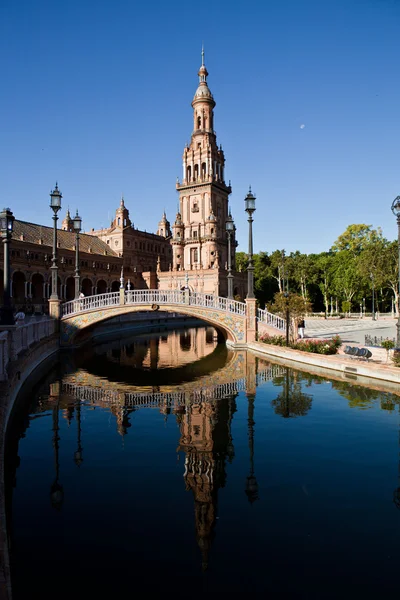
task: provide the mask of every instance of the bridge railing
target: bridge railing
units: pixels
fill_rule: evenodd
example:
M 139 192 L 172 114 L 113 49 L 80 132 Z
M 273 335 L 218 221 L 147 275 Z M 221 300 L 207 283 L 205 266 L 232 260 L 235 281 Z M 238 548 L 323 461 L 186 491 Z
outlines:
M 246 307 L 245 303 L 239 302 L 222 297 L 196 292 L 187 292 L 183 290 L 130 290 L 125 292 L 125 304 L 129 305 L 142 304 L 150 304 L 167 305 L 165 304 L 187 305 L 211 308 L 231 313 L 242 316 L 246 315 Z M 81 312 L 120 305 L 120 292 L 109 293 L 96 295 L 70 301 L 63 304 L 61 308 L 62 317 L 70 316 Z
M 179 290 L 133 290 L 125 292 L 125 303 L 130 305 L 131 304 L 184 304 L 185 300 L 184 292 Z
M 197 292 L 191 292 L 189 298 L 189 304 L 192 305 L 210 308 L 232 313 L 243 316 L 246 314 L 246 307 L 245 303 L 226 298 Z
M 119 305 L 120 301 L 120 296 L 119 292 L 112 292 L 110 293 L 100 294 L 77 299 L 63 303 L 61 309 L 61 317 L 72 315 L 81 312 L 89 310 Z
M 7 380 L 7 366 L 10 361 L 18 359 L 19 354 L 34 344 L 53 335 L 56 331 L 56 320 L 48 318 L 42 318 L 36 321 L 32 321 L 24 325 L 13 326 L 9 331 L 2 331 L 0 334 L 0 381 Z
M 286 327 L 286 320 L 282 318 L 277 315 L 270 313 L 268 311 L 261 309 L 257 309 L 257 317 L 260 322 L 282 331 L 285 331 Z

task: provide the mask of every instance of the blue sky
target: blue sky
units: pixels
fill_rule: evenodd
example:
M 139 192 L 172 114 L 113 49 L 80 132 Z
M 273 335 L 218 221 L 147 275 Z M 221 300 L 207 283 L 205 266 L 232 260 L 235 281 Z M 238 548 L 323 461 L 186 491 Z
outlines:
M 215 127 L 226 156 L 226 178 L 232 181 L 231 207 L 236 224 L 240 250 L 247 250 L 247 225 L 243 201 L 250 183 L 257 199 L 254 227 L 254 251 L 281 249 L 310 253 L 327 250 L 350 223 L 366 223 L 381 228 L 388 239 L 397 237 L 396 221 L 389 208 L 394 197 L 400 194 L 399 162 L 400 110 L 399 50 L 400 2 L 396 0 L 224 0 L 208 3 L 154 0 L 148 3 L 125 0 L 50 0 L 3 0 L 0 5 L 0 48 L 2 59 L 2 91 L 0 95 L 0 181 L 1 205 L 10 206 L 18 219 L 51 224 L 48 194 L 57 179 L 64 198 L 63 208 L 79 209 L 85 230 L 107 226 L 123 194 L 134 225 L 155 232 L 164 207 L 173 222 L 177 207 L 176 176 L 181 177 L 181 156 L 192 129 L 191 101 L 197 86 L 201 47 L 204 41 L 209 86 L 216 100 Z

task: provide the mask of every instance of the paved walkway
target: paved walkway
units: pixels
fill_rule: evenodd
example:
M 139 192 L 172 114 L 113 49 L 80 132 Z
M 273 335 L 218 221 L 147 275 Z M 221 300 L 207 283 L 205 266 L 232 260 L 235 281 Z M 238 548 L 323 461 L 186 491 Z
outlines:
M 306 326 L 305 333 L 307 338 L 329 338 L 335 335 L 339 335 L 344 343 L 352 343 L 365 345 L 365 335 L 387 338 L 396 338 L 396 324 L 397 320 L 392 318 L 384 318 L 374 321 L 370 318 L 357 319 L 355 318 L 337 319 L 311 318 L 306 320 Z

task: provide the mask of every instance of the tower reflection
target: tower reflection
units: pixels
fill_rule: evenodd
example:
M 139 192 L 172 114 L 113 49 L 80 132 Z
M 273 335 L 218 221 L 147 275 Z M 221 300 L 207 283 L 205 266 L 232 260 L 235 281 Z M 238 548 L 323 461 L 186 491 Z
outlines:
M 226 460 L 231 461 L 234 455 L 231 431 L 231 424 L 233 415 L 236 410 L 236 394 L 228 398 L 205 401 L 178 409 L 177 415 L 181 436 L 177 451 L 185 452 L 185 467 L 184 478 L 186 486 L 186 491 L 192 490 L 194 498 L 195 525 L 196 539 L 202 555 L 202 567 L 203 571 L 207 570 L 217 514 L 218 502 L 218 490 L 225 485 L 226 477 Z

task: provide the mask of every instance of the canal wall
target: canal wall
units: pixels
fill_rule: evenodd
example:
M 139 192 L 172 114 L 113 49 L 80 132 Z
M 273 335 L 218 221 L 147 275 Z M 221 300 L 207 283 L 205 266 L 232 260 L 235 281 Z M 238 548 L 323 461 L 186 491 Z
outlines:
M 13 410 L 16 406 L 16 400 L 24 384 L 30 379 L 39 380 L 49 369 L 52 365 L 58 363 L 59 335 L 55 333 L 49 337 L 34 343 L 29 347 L 21 351 L 15 359 L 8 362 L 7 369 L 7 379 L 0 382 L 0 396 L 1 400 L 0 407 L 0 600 L 12 600 L 9 552 L 9 539 L 7 529 L 7 514 L 5 468 L 5 450 L 7 438 L 7 430 Z
M 381 362 L 374 362 L 363 359 L 349 358 L 339 354 L 335 355 L 324 355 L 306 352 L 284 347 L 276 346 L 259 342 L 251 342 L 246 344 L 246 348 L 251 351 L 256 353 L 260 356 L 269 357 L 273 360 L 277 359 L 281 361 L 289 362 L 291 367 L 299 369 L 301 364 L 310 367 L 317 367 L 325 371 L 325 376 L 330 377 L 329 371 L 338 371 L 348 376 L 353 376 L 378 380 L 395 384 L 394 391 L 399 391 L 400 379 L 400 369 Z

